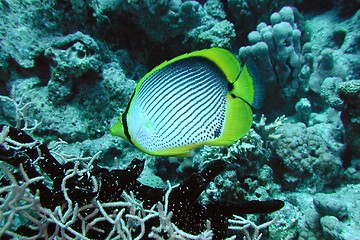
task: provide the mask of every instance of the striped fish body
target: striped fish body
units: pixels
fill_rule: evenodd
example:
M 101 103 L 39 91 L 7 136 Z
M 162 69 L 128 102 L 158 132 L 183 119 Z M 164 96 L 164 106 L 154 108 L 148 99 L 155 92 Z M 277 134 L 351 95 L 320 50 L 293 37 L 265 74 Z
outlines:
M 230 144 L 236 141 L 250 129 L 252 122 L 252 116 L 251 105 L 258 102 L 253 78 L 245 66 L 241 72 L 240 64 L 232 53 L 224 49 L 213 48 L 182 55 L 159 65 L 143 77 L 137 85 L 127 108 L 120 119 L 111 129 L 111 133 L 129 141 L 141 150 L 149 154 L 170 156 L 175 155 L 186 155 L 193 149 L 203 145 L 221 145 Z

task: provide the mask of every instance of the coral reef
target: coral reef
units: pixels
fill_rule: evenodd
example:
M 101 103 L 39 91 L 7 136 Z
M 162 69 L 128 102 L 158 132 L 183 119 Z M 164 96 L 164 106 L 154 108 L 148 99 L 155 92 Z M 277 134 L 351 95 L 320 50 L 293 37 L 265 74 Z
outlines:
M 359 150 L 360 142 L 360 111 L 359 107 L 360 101 L 360 80 L 351 80 L 340 84 L 338 91 L 339 97 L 343 100 L 345 104 L 345 108 L 341 113 L 341 119 L 344 126 L 345 132 L 345 141 L 351 150 L 354 155 L 358 158 L 360 157 L 360 148 Z
M 342 164 L 339 158 L 334 155 L 327 146 L 326 142 L 323 138 L 324 135 L 318 130 L 316 126 L 306 128 L 306 127 L 303 123 L 291 124 L 287 123 L 277 130 L 282 133 L 282 137 L 276 140 L 273 146 L 275 156 L 274 163 L 278 166 L 274 170 L 276 174 L 280 174 L 282 185 L 285 190 L 306 188 L 310 191 L 314 192 L 323 190 L 327 184 L 334 184 L 335 180 L 339 178 L 342 168 Z
M 195 166 L 197 165 L 201 166 L 211 159 L 225 159 L 229 164 L 228 170 L 218 177 L 209 188 L 216 190 L 210 197 L 216 199 L 220 197 L 232 201 L 236 199 L 256 200 L 265 200 L 272 196 L 277 195 L 280 191 L 280 186 L 274 182 L 274 170 L 270 166 L 272 153 L 270 147 L 276 139 L 280 138 L 281 134 L 277 132 L 285 120 L 285 117 L 281 117 L 270 123 L 266 123 L 266 118 L 263 114 L 257 123 L 256 121 L 254 127 L 246 135 L 233 145 L 226 147 L 206 146 L 201 150 L 200 155 L 194 157 L 193 161 Z
M 145 32 L 149 40 L 156 42 L 162 43 L 176 37 L 196 25 L 200 18 L 199 7 L 199 3 L 195 1 L 178 1 L 174 0 L 170 1 L 122 1 L 120 4 L 113 1 L 92 1 L 91 5 L 98 19 L 106 19 L 109 13 L 120 15 L 125 15 L 140 29 Z
M 224 8 L 220 2 L 216 0 L 208 0 L 203 6 L 203 12 L 199 26 L 196 27 L 186 32 L 185 36 L 184 43 L 189 44 L 194 49 L 210 47 L 221 47 L 230 49 L 236 37 L 235 28 L 234 24 L 229 21 L 226 17 L 226 14 Z
M 323 100 L 331 107 L 339 111 L 343 110 L 344 108 L 344 104 L 343 100 L 341 100 L 337 93 L 338 93 L 338 90 L 339 84 L 344 81 L 341 78 L 337 77 L 329 77 L 324 79 L 321 85 L 320 95 Z
M 263 22 L 256 27 L 256 31 L 249 32 L 248 39 L 251 45 L 239 48 L 239 58 L 244 64 L 249 58 L 253 59 L 259 70 L 259 77 L 265 80 L 265 86 L 268 96 L 274 96 L 273 101 L 265 103 L 265 108 L 282 108 L 278 105 L 288 106 L 292 104 L 294 100 L 306 92 L 306 89 L 312 69 L 312 56 L 309 44 L 301 44 L 301 31 L 298 27 L 294 14 L 293 9 L 289 7 L 283 7 L 280 11 L 272 14 L 270 18 L 271 26 Z M 288 111 L 292 109 L 284 109 Z
M 44 21 L 44 25 L 38 21 L 38 18 L 44 17 L 43 12 L 44 13 L 51 8 L 51 4 L 44 4 L 36 3 L 29 8 L 30 3 L 27 0 L 25 4 L 17 3 L 12 3 L 2 2 L 0 8 L 3 9 L 0 13 L 1 25 L 4 29 L 8 29 L 10 31 L 1 31 L 1 48 L 5 51 L 3 61 L 7 62 L 8 59 L 14 59 L 18 65 L 24 68 L 31 68 L 35 66 L 35 59 L 38 55 L 38 52 L 46 48 L 46 31 L 50 29 L 46 27 L 52 24 L 51 17 L 47 16 L 45 18 L 50 21 L 50 22 Z M 41 27 L 45 27 L 42 31 Z
M 310 101 L 306 98 L 301 98 L 296 104 L 295 106 L 296 114 L 297 119 L 301 122 L 308 124 L 309 120 L 310 120 L 311 110 L 311 105 Z
M 278 9 L 284 6 L 292 6 L 297 2 L 293 0 L 270 1 L 258 0 L 253 1 L 241 0 L 230 0 L 221 2 L 226 2 L 225 6 L 226 6 L 228 16 L 234 23 L 236 27 L 236 31 L 239 39 L 243 42 L 246 37 L 246 35 L 255 28 L 257 23 L 267 21 L 272 13 Z
M 109 169 L 99 167 L 92 162 L 97 159 L 98 154 L 91 158 L 86 165 L 81 165 L 81 159 L 60 164 L 52 155 L 48 147 L 40 141 L 36 141 L 23 131 L 2 124 L 1 133 L 0 160 L 9 164 L 20 171 L 11 174 L 7 167 L 2 167 L 8 178 L 0 178 L 3 184 L 2 195 L 1 215 L 6 214 L 5 224 L 1 228 L 1 237 L 6 239 L 13 236 L 40 237 L 53 238 L 57 236 L 69 238 L 99 238 L 112 237 L 117 234 L 128 239 L 144 239 L 151 237 L 164 235 L 170 238 L 178 235 L 189 236 L 194 235 L 209 236 L 205 239 L 223 239 L 228 229 L 227 221 L 233 214 L 258 213 L 269 213 L 280 209 L 284 204 L 281 200 L 258 201 L 251 201 L 238 203 L 212 202 L 202 206 L 197 199 L 210 182 L 226 167 L 225 162 L 220 160 L 211 162 L 202 171 L 193 174 L 179 185 L 175 187 L 170 186 L 168 191 L 144 185 L 137 180 L 144 168 L 144 160 L 134 159 L 126 169 Z M 29 219 L 30 225 L 12 226 L 16 214 L 22 216 L 28 216 L 32 210 L 39 212 Z M 29 206 L 22 206 L 21 199 L 27 199 Z M 11 195 L 10 189 L 15 186 L 20 188 Z M 26 183 L 19 187 L 21 180 Z M 67 209 L 62 209 L 62 205 L 67 205 Z M 169 226 L 164 228 L 165 220 Z M 157 212 L 153 210 L 157 203 Z M 44 220 L 48 224 L 40 224 Z
M 358 44 L 359 38 L 358 33 L 354 30 L 359 28 L 359 18 L 360 14 L 358 11 L 352 18 L 342 21 L 338 21 L 336 13 L 337 10 L 333 10 L 322 15 L 314 18 L 307 22 L 307 26 L 310 31 L 316 33 L 311 36 L 310 41 L 312 45 L 312 51 L 314 55 L 314 66 L 316 66 L 315 70 L 312 74 L 309 81 L 309 86 L 312 91 L 319 93 L 321 84 L 326 77 L 338 77 L 344 80 L 359 79 L 359 69 L 358 52 L 359 48 Z M 336 27 L 326 27 L 332 25 Z
M 73 97 L 75 91 L 74 88 L 83 85 L 76 82 L 85 79 L 85 81 L 90 81 L 93 75 L 98 73 L 102 65 L 101 58 L 98 45 L 90 36 L 84 35 L 81 31 L 56 40 L 47 48 L 44 51 L 44 57 L 49 59 L 51 63 L 51 76 L 48 83 L 48 99 L 55 104 L 63 104 Z
M 360 127 L 359 113 L 360 93 L 360 80 L 354 80 L 344 81 L 338 77 L 330 77 L 325 79 L 321 86 L 321 94 L 322 98 L 326 101 L 329 106 L 341 112 L 340 117 L 344 127 L 345 135 L 345 141 L 349 149 L 354 156 L 358 158 L 360 154 L 358 146 L 360 145 L 360 133 L 359 135 Z
M 332 193 L 319 193 L 312 195 L 305 193 L 294 193 L 288 195 L 289 207 L 300 215 L 297 220 L 297 230 L 299 233 L 298 239 L 304 240 L 305 239 L 355 239 L 360 237 L 360 227 L 359 222 L 355 219 L 359 211 L 359 197 L 358 193 L 359 189 L 359 185 L 349 185 L 343 187 Z M 294 206 L 299 206 L 300 210 L 295 208 Z
M 130 239 L 145 233 L 140 226 L 156 220 L 155 228 L 146 227 L 146 234 L 156 239 L 165 236 L 166 228 L 170 230 L 167 236 L 189 239 L 199 237 L 210 239 L 219 233 L 210 230 L 219 225 L 226 226 L 230 234 L 253 239 L 360 239 L 358 218 L 360 171 L 359 109 L 360 49 L 359 25 L 360 21 L 359 1 L 324 1 L 294 0 L 272 1 L 225 0 L 189 1 L 185 0 L 157 1 L 72 0 L 66 1 L 16 1 L 0 0 L 0 124 L 16 126 L 8 129 L 12 134 L 23 129 L 37 143 L 33 147 L 47 146 L 63 173 L 54 180 L 42 169 L 43 159 L 28 159 L 27 164 L 12 166 L 1 161 L 2 176 L 0 187 L 1 206 L 7 208 L 0 226 L 0 233 L 21 233 L 20 225 L 37 227 L 40 223 L 34 217 L 43 220 L 49 231 L 65 238 L 83 234 L 83 227 L 75 224 L 88 224 L 89 231 L 101 221 L 109 234 L 119 233 L 121 238 Z M 127 105 L 137 81 L 152 67 L 181 53 L 214 46 L 223 47 L 237 53 L 242 64 L 249 58 L 254 59 L 266 90 L 264 106 L 257 111 L 252 128 L 245 136 L 233 145 L 225 147 L 206 147 L 194 152 L 194 156 L 186 158 L 158 158 L 146 156 L 125 142 L 110 136 L 109 129 Z M 187 186 L 193 189 L 200 184 L 202 189 L 189 193 L 187 209 L 210 207 L 212 202 L 229 201 L 266 201 L 274 198 L 286 201 L 286 206 L 275 214 L 225 217 L 226 224 L 213 220 L 210 225 L 202 211 L 200 217 L 191 216 L 194 227 L 201 223 L 201 229 L 189 235 L 187 227 L 179 228 L 183 223 L 175 220 L 184 217 L 182 210 L 177 217 L 171 195 L 178 197 L 181 186 Z M 154 200 L 152 206 L 140 205 L 142 197 L 127 189 L 117 196 L 116 203 L 92 203 L 89 198 L 98 199 L 109 195 L 94 189 L 99 177 L 113 181 L 112 177 L 105 174 L 128 170 L 133 173 L 141 167 L 145 169 L 132 177 L 137 186 L 152 185 L 161 187 L 160 202 Z M 226 162 L 226 169 L 208 182 L 198 182 L 218 158 Z M 46 210 L 41 205 L 46 199 L 36 192 L 36 187 L 48 193 L 48 197 L 62 202 L 63 208 L 51 207 Z M 5 149 L 21 155 L 24 161 L 30 152 L 37 156 L 30 146 L 21 145 L 18 149 Z M 20 139 L 5 137 L 9 132 L 2 130 L 2 146 Z M 81 208 L 77 198 L 70 194 L 77 192 L 90 207 Z M 93 212 L 98 217 L 96 221 L 91 218 L 79 220 L 82 216 Z M 144 163 L 132 159 L 147 159 Z M 97 160 L 83 156 L 96 156 Z M 13 221 L 6 221 L 13 214 Z M 170 181 L 166 188 L 165 179 Z M 130 237 L 129 230 L 135 230 Z M 186 183 L 188 176 L 192 181 Z M 83 191 L 90 195 L 79 194 Z

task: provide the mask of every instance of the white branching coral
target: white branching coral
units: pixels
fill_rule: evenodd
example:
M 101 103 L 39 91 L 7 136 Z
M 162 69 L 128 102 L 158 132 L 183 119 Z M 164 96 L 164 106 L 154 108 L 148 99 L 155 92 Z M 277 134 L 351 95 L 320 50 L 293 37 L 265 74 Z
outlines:
M 32 104 L 31 100 L 30 102 L 25 101 L 26 93 L 21 96 L 19 101 L 16 92 L 15 86 L 13 86 L 11 92 L 11 97 L 0 95 L 0 101 L 9 103 L 9 104 L 13 105 L 14 111 L 15 128 L 20 129 L 27 132 L 32 133 L 40 126 L 43 120 L 43 118 L 39 123 L 36 119 L 32 125 L 27 117 L 27 111 L 28 109 Z
M 173 213 L 168 210 L 169 202 L 169 198 L 171 191 L 179 185 L 172 186 L 168 180 L 168 189 L 165 195 L 165 203 L 163 204 L 159 202 L 157 205 L 158 215 L 160 222 L 159 227 L 152 227 L 152 231 L 149 235 L 149 237 L 159 240 L 165 239 L 159 234 L 163 233 L 167 233 L 167 239 L 174 240 L 185 240 L 189 239 L 189 240 L 193 239 L 204 240 L 211 240 L 213 236 L 213 231 L 212 233 L 210 221 L 207 221 L 207 228 L 204 232 L 197 235 L 190 234 L 185 232 L 178 228 L 175 224 L 171 222 L 171 220 Z
M 8 235 L 18 239 L 21 237 L 21 239 L 25 239 L 13 232 L 14 229 L 12 228 L 14 223 L 21 218 L 27 220 L 28 224 L 32 226 L 34 230 L 35 229 L 40 228 L 42 223 L 37 219 L 32 216 L 32 210 L 36 209 L 40 204 L 39 191 L 35 194 L 30 193 L 28 186 L 44 179 L 44 177 L 29 178 L 21 164 L 20 168 L 20 172 L 23 177 L 24 181 L 21 182 L 17 181 L 15 177 L 5 164 L 1 164 L 2 173 L 6 176 L 9 182 L 6 186 L 1 185 L 0 190 L 0 195 L 4 197 L 0 197 L 0 238 L 5 233 L 9 234 Z M 36 237 L 41 237 L 39 236 L 33 236 Z
M 153 227 L 148 237 L 156 239 L 163 239 L 161 236 L 165 234 L 168 239 L 173 239 L 182 240 L 191 239 L 208 240 L 212 239 L 213 235 L 209 222 L 206 230 L 198 235 L 194 235 L 183 231 L 171 222 L 172 213 L 169 209 L 169 197 L 172 190 L 179 185 L 172 186 L 168 181 L 169 187 L 165 195 L 165 201 L 163 205 L 160 201 L 149 209 L 143 207 L 142 202 L 136 199 L 131 191 L 130 193 L 123 192 L 122 197 L 125 201 L 109 202 L 105 202 L 95 201 L 90 204 L 83 206 L 73 202 L 68 195 L 68 190 L 65 183 L 71 178 L 77 174 L 85 174 L 87 169 L 79 170 L 79 162 L 76 163 L 73 169 L 69 169 L 61 184 L 62 192 L 64 193 L 66 204 L 62 206 L 58 206 L 53 210 L 41 206 L 39 197 L 39 193 L 33 194 L 29 191 L 28 186 L 33 183 L 38 181 L 42 181 L 44 177 L 29 178 L 23 168 L 20 168 L 24 181 L 19 183 L 6 166 L 2 166 L 2 170 L 10 180 L 9 185 L 0 187 L 0 193 L 6 196 L 0 198 L 0 215 L 1 219 L 0 232 L 0 237 L 4 234 L 17 238 L 26 239 L 30 239 L 38 237 L 44 237 L 47 239 L 53 239 L 59 236 L 63 238 L 70 239 L 76 238 L 79 239 L 89 239 L 86 234 L 90 230 L 98 231 L 95 226 L 98 222 L 106 221 L 113 226 L 109 232 L 106 239 L 119 239 L 140 240 L 146 235 L 145 223 L 152 218 L 157 218 L 159 221 L 159 226 Z M 16 229 L 15 219 L 22 218 L 28 219 L 28 224 L 33 229 L 38 230 L 39 234 L 31 237 L 21 236 L 13 231 Z M 46 230 L 49 223 L 54 224 L 55 230 L 51 236 Z M 81 220 L 81 231 L 75 230 L 72 226 L 75 222 Z M 98 186 L 97 180 L 93 178 L 94 182 L 94 192 Z
M 234 219 L 229 219 L 229 223 L 231 224 L 229 227 L 230 230 L 239 231 L 243 233 L 244 235 L 243 240 L 260 240 L 263 234 L 259 231 L 266 228 L 277 221 L 277 217 L 276 217 L 269 221 L 261 224 L 257 225 L 253 222 L 240 216 L 234 215 L 233 214 Z M 231 240 L 236 239 L 236 236 L 232 236 L 226 240 Z
M 13 173 L 9 170 L 7 164 L 1 162 L 2 170 L 7 180 L 3 180 L 0 189 L 0 215 L 1 219 L 0 230 L 0 236 L 7 235 L 15 238 L 28 239 L 43 237 L 47 239 L 53 239 L 57 237 L 68 239 L 88 239 L 88 231 L 103 231 L 96 228 L 97 223 L 102 222 L 106 222 L 111 226 L 106 239 L 120 239 L 139 240 L 146 236 L 145 223 L 151 219 L 157 218 L 159 222 L 159 226 L 153 227 L 148 236 L 157 239 L 162 239 L 162 236 L 167 236 L 167 239 L 201 239 L 205 240 L 212 239 L 213 235 L 209 222 L 207 229 L 198 235 L 194 235 L 181 230 L 175 224 L 171 222 L 172 213 L 169 209 L 169 197 L 172 190 L 178 187 L 178 185 L 172 186 L 168 181 L 168 189 L 165 194 L 164 203 L 159 202 L 150 208 L 145 208 L 140 200 L 135 198 L 132 192 L 122 192 L 122 201 L 108 202 L 92 201 L 90 204 L 82 205 L 72 200 L 67 185 L 68 181 L 72 179 L 76 176 L 86 176 L 94 167 L 93 162 L 99 157 L 100 152 L 91 157 L 82 157 L 68 156 L 58 152 L 58 155 L 65 163 L 74 162 L 73 167 L 67 170 L 61 184 L 61 191 L 65 199 L 64 204 L 57 206 L 53 209 L 48 208 L 41 205 L 39 194 L 39 189 L 35 194 L 30 191 L 29 185 L 40 181 L 46 182 L 46 176 L 42 176 L 33 178 L 29 178 L 21 163 L 19 172 L 22 177 L 21 181 L 17 180 Z M 32 144 L 16 142 L 8 137 L 9 128 L 4 127 L 0 135 L 1 137 L 2 147 L 17 149 L 25 148 Z M 23 236 L 16 232 L 20 220 L 26 222 L 28 227 L 38 233 L 33 236 Z M 92 185 L 92 189 L 88 189 L 96 194 L 100 183 L 93 175 L 91 179 Z M 65 142 L 61 141 L 53 146 L 52 153 Z M 47 230 L 50 224 L 54 227 L 54 231 L 50 233 Z M 81 228 L 77 229 L 72 226 L 76 223 L 80 222 Z
M 228 146 L 204 146 L 201 152 L 202 157 L 207 160 L 212 160 L 221 159 L 230 161 L 232 159 L 236 159 L 240 155 L 245 155 L 250 152 L 257 151 L 261 151 L 262 146 L 263 142 L 258 134 L 251 128 L 248 133 L 246 133 L 243 137 L 233 144 Z
M 255 122 L 255 128 L 265 142 L 275 140 L 281 137 L 281 134 L 276 133 L 276 130 L 281 126 L 282 126 L 286 119 L 285 115 L 278 117 L 271 123 L 266 124 L 267 118 L 262 114 L 260 119 L 259 122 Z

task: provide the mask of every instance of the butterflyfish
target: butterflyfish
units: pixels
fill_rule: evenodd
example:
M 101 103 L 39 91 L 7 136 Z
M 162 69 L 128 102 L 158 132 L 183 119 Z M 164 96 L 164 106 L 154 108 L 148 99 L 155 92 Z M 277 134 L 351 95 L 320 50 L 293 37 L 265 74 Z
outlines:
M 210 48 L 181 55 L 159 65 L 146 74 L 137 84 L 127 107 L 117 123 L 112 126 L 110 130 L 112 135 L 119 136 L 128 141 L 142 151 L 150 155 L 167 156 L 188 156 L 193 149 L 205 145 L 213 145 L 218 146 L 231 144 L 235 142 L 247 133 L 251 127 L 253 118 L 252 107 L 259 108 L 263 97 L 261 83 L 252 60 L 248 60 L 242 67 L 234 55 L 230 51 L 220 48 Z

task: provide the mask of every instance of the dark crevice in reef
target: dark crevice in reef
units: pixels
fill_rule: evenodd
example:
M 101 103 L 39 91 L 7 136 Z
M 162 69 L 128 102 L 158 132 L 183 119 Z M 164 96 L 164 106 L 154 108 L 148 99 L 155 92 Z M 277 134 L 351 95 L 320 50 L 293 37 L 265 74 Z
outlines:
M 326 12 L 330 10 L 334 7 L 333 2 L 332 0 L 315 1 L 311 0 L 304 0 L 306 1 L 302 1 L 300 4 L 296 5 L 296 6 L 300 12 L 314 13 L 319 14 Z
M 31 68 L 25 68 L 21 66 L 13 59 L 9 59 L 9 64 L 7 70 L 7 74 L 10 75 L 15 75 L 19 76 L 23 78 L 34 77 L 38 77 L 45 86 L 49 80 L 51 75 L 50 70 L 50 64 L 49 60 L 45 58 L 45 57 L 42 52 L 40 55 L 34 58 L 34 64 L 35 66 Z
M 345 18 L 353 16 L 360 8 L 360 2 L 355 0 L 328 0 L 318 1 L 308 0 L 304 0 L 299 4 L 295 5 L 298 9 L 299 11 L 308 13 L 317 14 L 321 14 L 331 10 L 335 8 L 339 10 L 339 14 L 338 12 L 339 17 Z

